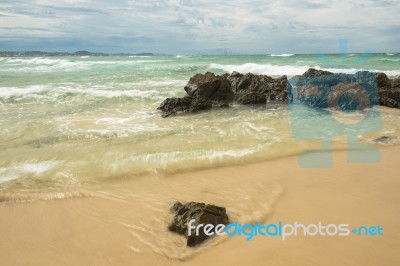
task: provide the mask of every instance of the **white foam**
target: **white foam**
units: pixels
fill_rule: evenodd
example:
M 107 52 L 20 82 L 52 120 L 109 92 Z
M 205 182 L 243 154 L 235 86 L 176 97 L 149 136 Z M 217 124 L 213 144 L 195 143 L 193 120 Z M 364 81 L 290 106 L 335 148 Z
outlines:
M 141 56 L 135 55 L 133 56 L 127 56 L 130 58 L 148 58 L 152 56 Z
M 22 87 L 23 88 L 15 87 L 0 87 L 0 99 L 8 99 L 14 97 L 22 97 L 27 95 L 40 94 L 49 91 L 49 87 L 45 86 L 41 86 L 33 85 L 34 86 Z
M 352 68 L 322 68 L 319 66 L 313 66 L 303 65 L 305 66 L 286 65 L 280 66 L 282 65 L 261 64 L 251 63 L 245 63 L 247 64 L 234 65 L 214 64 L 210 64 L 209 68 L 214 69 L 219 69 L 225 71 L 229 73 L 236 71 L 240 73 L 250 73 L 267 75 L 274 76 L 278 76 L 285 75 L 289 76 L 300 75 L 307 71 L 310 68 L 321 69 L 329 71 L 335 73 L 342 73 L 353 74 L 358 71 L 362 71 L 362 69 Z M 398 70 L 368 70 L 375 72 L 384 72 L 390 76 L 400 75 L 400 69 Z
M 290 57 L 296 55 L 294 54 L 272 54 L 269 56 L 274 57 Z
M 30 175 L 37 176 L 49 171 L 60 165 L 63 162 L 54 160 L 49 161 L 37 162 L 36 163 L 28 162 L 17 164 L 13 164 L 7 167 L 0 168 L 0 184 L 14 180 L 24 175 Z
M 220 69 L 226 71 L 230 73 L 236 71 L 242 73 L 249 73 L 269 75 L 277 76 L 284 75 L 289 75 L 289 76 L 302 74 L 310 68 L 309 66 L 283 66 L 267 64 L 245 63 L 247 64 L 234 65 L 212 64 L 211 63 L 210 68 L 215 69 Z
M 389 61 L 396 62 L 400 62 L 400 59 L 387 58 L 384 58 L 380 59 L 377 60 L 381 61 Z
M 16 72 L 48 72 L 67 71 L 69 72 L 85 70 L 89 69 L 94 66 L 101 65 L 132 65 L 146 63 L 153 63 L 166 62 L 171 60 L 136 60 L 114 61 L 96 61 L 78 60 L 88 58 L 86 57 L 81 57 L 77 59 L 64 59 L 44 58 L 38 57 L 29 59 L 25 58 L 10 58 L 5 60 L 4 63 L 9 67 L 2 68 L 1 71 Z M 138 57 L 141 58 L 147 58 L 145 57 Z
M 15 100 L 20 100 L 30 98 L 36 98 L 41 97 L 50 100 L 57 100 L 58 97 L 72 93 L 82 95 L 89 95 L 95 97 L 107 98 L 126 97 L 141 99 L 152 99 L 156 100 L 163 99 L 166 97 L 170 97 L 175 96 L 175 91 L 171 90 L 160 91 L 155 89 L 145 90 L 135 89 L 117 90 L 107 86 L 90 86 L 80 85 L 76 86 L 70 85 L 53 86 L 47 85 L 32 85 L 34 86 L 20 87 L 0 87 L 0 99 L 6 100 L 11 98 L 15 98 Z M 175 81 L 171 82 L 166 82 L 159 84 L 155 81 L 149 81 L 148 85 L 153 85 L 154 87 L 163 85 L 169 85 L 176 84 Z

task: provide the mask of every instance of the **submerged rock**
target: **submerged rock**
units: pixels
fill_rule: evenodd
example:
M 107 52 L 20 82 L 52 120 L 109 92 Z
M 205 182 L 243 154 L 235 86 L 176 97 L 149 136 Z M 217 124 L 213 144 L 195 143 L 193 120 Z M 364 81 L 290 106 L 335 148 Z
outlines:
M 190 97 L 191 96 L 186 96 L 182 98 L 168 98 L 162 102 L 159 108 L 158 109 L 162 111 L 162 115 L 163 117 L 167 117 L 171 115 L 183 112 L 193 112 L 191 113 L 197 112 L 203 110 L 207 110 L 211 108 L 212 106 L 212 102 L 208 100 L 200 98 Z
M 388 144 L 397 139 L 396 138 L 395 136 L 382 136 L 380 137 L 379 137 L 375 139 L 374 140 L 375 143 L 384 144 Z
M 187 246 L 193 247 L 205 241 L 209 236 L 205 235 L 203 230 L 200 230 L 197 237 L 195 233 L 195 229 L 192 230 L 190 237 L 188 234 L 188 224 L 190 220 L 195 219 L 195 221 L 192 225 L 195 227 L 200 224 L 211 224 L 215 226 L 219 224 L 227 225 L 229 221 L 225 208 L 213 205 L 209 205 L 204 203 L 191 202 L 184 204 L 177 202 L 172 206 L 171 210 L 175 215 L 172 222 L 168 227 L 169 230 L 185 236 L 187 239 Z

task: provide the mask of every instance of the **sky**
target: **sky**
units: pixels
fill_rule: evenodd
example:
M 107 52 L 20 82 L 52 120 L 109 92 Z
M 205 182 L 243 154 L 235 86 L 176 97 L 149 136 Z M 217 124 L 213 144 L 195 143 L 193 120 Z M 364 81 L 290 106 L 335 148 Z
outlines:
M 232 0 L 223 1 L 213 0 L 150 0 L 144 1 L 124 0 L 0 0 L 0 50 L 15 51 L 35 50 L 48 51 L 70 51 L 85 50 L 110 53 L 127 52 L 131 53 L 150 52 L 161 54 L 210 54 L 230 52 L 237 54 L 302 53 L 339 53 L 339 40 L 346 39 L 350 52 L 399 52 L 400 42 L 400 0 L 355 0 L 351 1 L 335 0 L 307 0 L 303 1 L 291 0 L 250 0 L 246 1 Z

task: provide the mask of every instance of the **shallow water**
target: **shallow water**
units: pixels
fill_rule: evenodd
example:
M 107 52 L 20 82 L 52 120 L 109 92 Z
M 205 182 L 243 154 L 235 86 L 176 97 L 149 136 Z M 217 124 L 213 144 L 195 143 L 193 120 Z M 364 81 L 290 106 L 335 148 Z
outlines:
M 163 175 L 203 168 L 245 163 L 293 155 L 305 150 L 321 147 L 318 140 L 299 141 L 294 138 L 291 126 L 294 118 L 286 105 L 240 106 L 191 115 L 184 115 L 162 119 L 156 108 L 165 98 L 184 95 L 183 87 L 192 75 L 208 71 L 219 73 L 235 71 L 250 72 L 275 76 L 301 74 L 310 67 L 324 68 L 336 72 L 352 73 L 360 69 L 384 71 L 392 76 L 400 74 L 400 54 L 376 54 L 368 56 L 349 54 L 345 59 L 340 55 L 332 55 L 325 58 L 312 55 L 217 56 L 193 56 L 119 57 L 0 58 L 0 184 L 2 198 L 24 199 L 29 195 L 51 199 L 59 197 L 81 195 L 77 191 L 96 184 L 119 179 L 132 179 L 148 174 L 158 174 Z M 362 142 L 373 143 L 374 139 L 383 135 L 393 137 L 385 145 L 398 144 L 400 135 L 399 110 L 376 107 L 374 111 L 382 117 L 383 125 L 379 131 L 362 133 L 358 137 Z M 315 128 L 331 113 L 310 113 L 316 120 Z M 330 131 L 328 127 L 319 134 Z M 341 143 L 345 146 L 344 140 L 335 140 Z

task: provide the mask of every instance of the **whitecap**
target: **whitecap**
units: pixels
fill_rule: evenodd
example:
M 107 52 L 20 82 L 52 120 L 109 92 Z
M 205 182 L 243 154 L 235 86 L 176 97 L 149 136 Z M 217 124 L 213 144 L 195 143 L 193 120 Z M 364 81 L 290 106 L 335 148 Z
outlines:
M 24 175 L 29 175 L 38 176 L 53 169 L 58 166 L 63 162 L 55 160 L 49 160 L 51 161 L 33 162 L 27 162 L 16 164 L 12 164 L 9 166 L 0 168 L 0 184 L 14 180 Z
M 240 73 L 248 73 L 268 75 L 273 76 L 277 76 L 286 75 L 288 76 L 301 75 L 305 72 L 311 67 L 319 70 L 323 69 L 335 73 L 340 73 L 353 74 L 358 71 L 362 71 L 364 69 L 350 68 L 322 68 L 319 66 L 311 66 L 303 65 L 305 66 L 285 65 L 281 66 L 281 65 L 262 64 L 250 63 L 245 63 L 247 64 L 234 65 L 214 64 L 210 64 L 209 68 L 214 69 L 219 69 L 225 71 L 229 73 L 236 71 Z M 395 76 L 400 74 L 400 70 L 382 70 L 370 69 L 367 71 L 378 72 L 384 72 L 390 76 Z
M 282 66 L 267 64 L 245 63 L 247 64 L 235 65 L 211 64 L 209 67 L 213 69 L 220 69 L 230 73 L 236 71 L 242 73 L 247 73 L 260 74 L 276 76 L 285 75 L 289 75 L 289 76 L 302 74 L 310 68 L 309 66 Z
M 270 54 L 271 57 L 290 57 L 296 55 L 294 54 Z
M 113 89 L 112 87 L 104 86 L 90 86 L 86 87 L 85 85 L 73 86 L 63 85 L 59 86 L 41 85 L 31 85 L 33 86 L 21 87 L 0 87 L 0 99 L 7 100 L 11 99 L 20 100 L 40 97 L 49 100 L 57 100 L 58 97 L 70 94 L 87 95 L 94 97 L 105 98 L 110 98 L 127 97 L 135 99 L 149 99 L 158 100 L 163 99 L 166 97 L 173 97 L 176 93 L 174 90 L 162 91 L 155 89 L 142 90 L 138 89 Z M 154 87 L 163 86 L 154 81 L 153 85 Z M 165 82 L 164 85 L 169 84 L 167 85 L 176 84 L 173 82 Z

